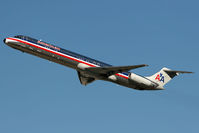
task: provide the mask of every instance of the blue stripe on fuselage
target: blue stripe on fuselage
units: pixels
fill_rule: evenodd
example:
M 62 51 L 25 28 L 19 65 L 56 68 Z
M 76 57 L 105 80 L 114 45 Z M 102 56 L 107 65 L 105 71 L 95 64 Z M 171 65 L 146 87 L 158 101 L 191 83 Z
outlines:
M 49 45 L 53 46 L 54 47 L 49 47 L 45 45 L 39 44 L 41 43 L 36 42 L 36 44 L 41 46 L 44 47 L 49 48 L 49 49 L 57 51 L 63 54 L 69 55 L 70 56 L 84 61 L 95 65 L 103 67 L 110 66 L 112 65 L 110 65 L 100 61 L 98 61 L 94 59 L 84 56 L 68 50 L 61 48 L 58 47 L 54 45 L 50 44 Z M 52 48 L 55 47 L 60 49 L 60 50 Z M 45 41 L 44 43 L 48 44 Z M 44 41 L 39 41 L 42 42 Z

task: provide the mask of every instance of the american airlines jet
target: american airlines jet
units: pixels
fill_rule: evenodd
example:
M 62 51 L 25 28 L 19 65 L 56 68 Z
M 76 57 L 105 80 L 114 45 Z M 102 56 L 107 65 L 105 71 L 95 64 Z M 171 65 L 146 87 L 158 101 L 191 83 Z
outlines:
M 164 89 L 164 85 L 170 81 L 173 78 L 178 75 L 182 73 L 191 73 L 193 72 L 181 71 L 175 71 L 164 67 L 160 71 L 153 75 L 149 77 L 146 77 L 138 75 L 134 73 L 129 72 L 130 70 L 142 67 L 147 66 L 146 64 L 127 66 L 112 66 L 108 64 L 90 58 L 70 51 L 48 43 L 26 36 L 21 35 L 17 35 L 17 36 L 5 38 L 4 43 L 13 48 L 42 58 L 55 62 L 68 67 L 72 68 L 76 70 L 81 84 L 86 85 L 96 80 L 100 80 L 109 81 L 120 85 L 139 90 L 162 90 Z

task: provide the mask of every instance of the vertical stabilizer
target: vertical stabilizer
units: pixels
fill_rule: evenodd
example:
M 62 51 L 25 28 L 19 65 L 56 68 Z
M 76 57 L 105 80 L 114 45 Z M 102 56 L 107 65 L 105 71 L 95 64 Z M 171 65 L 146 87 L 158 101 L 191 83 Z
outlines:
M 191 73 L 193 72 L 181 71 L 176 71 L 169 69 L 165 67 L 160 70 L 160 71 L 153 75 L 149 77 L 145 77 L 156 83 L 160 85 L 159 86 L 163 87 L 165 84 L 166 84 L 172 79 L 176 76 L 180 74 L 181 73 Z

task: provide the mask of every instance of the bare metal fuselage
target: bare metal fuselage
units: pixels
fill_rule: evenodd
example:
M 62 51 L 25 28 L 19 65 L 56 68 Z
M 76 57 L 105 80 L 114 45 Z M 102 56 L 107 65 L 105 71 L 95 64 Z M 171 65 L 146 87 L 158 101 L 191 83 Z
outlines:
M 74 69 L 81 73 L 84 77 L 91 77 L 96 80 L 103 80 L 113 82 L 120 85 L 140 90 L 157 90 L 164 89 L 159 87 L 158 88 L 158 84 L 144 77 L 129 72 L 123 73 L 118 73 L 107 77 L 106 75 L 101 75 L 97 73 L 89 71 L 84 70 L 84 66 L 93 67 L 99 67 L 102 65 L 106 66 L 105 62 L 103 65 L 101 61 L 94 60 L 94 61 L 87 57 L 79 55 L 80 54 L 74 55 L 77 53 L 68 54 L 63 52 L 57 47 L 53 45 L 45 43 L 44 44 L 49 46 L 45 46 L 40 42 L 42 41 L 37 41 L 40 43 L 34 43 L 28 40 L 25 40 L 13 37 L 9 37 L 9 38 L 4 39 L 5 44 L 15 49 L 46 59 L 51 61 Z

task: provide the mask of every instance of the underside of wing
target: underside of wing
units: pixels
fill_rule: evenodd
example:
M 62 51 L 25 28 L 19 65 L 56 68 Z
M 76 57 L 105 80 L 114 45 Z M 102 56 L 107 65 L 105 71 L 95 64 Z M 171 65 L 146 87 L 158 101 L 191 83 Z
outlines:
M 111 75 L 124 72 L 130 71 L 130 70 L 142 67 L 149 66 L 145 64 L 141 64 L 141 65 L 124 66 L 119 66 L 113 67 L 115 66 L 105 67 L 91 67 L 84 69 L 87 71 L 88 71 L 98 74 L 110 76 Z

